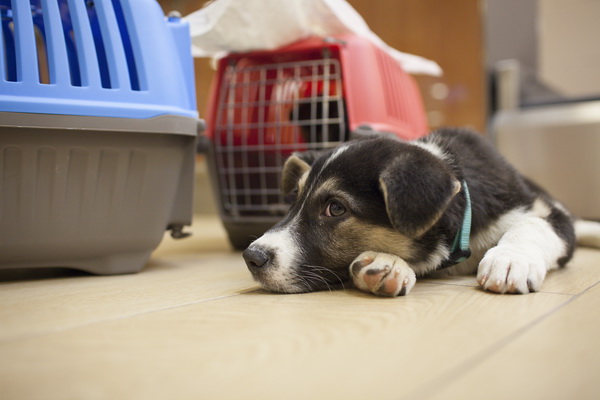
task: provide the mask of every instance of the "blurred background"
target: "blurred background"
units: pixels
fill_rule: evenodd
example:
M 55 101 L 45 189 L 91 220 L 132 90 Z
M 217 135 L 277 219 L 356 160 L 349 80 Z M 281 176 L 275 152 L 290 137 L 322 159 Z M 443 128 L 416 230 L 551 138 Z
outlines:
M 367 22 L 372 31 L 393 48 L 437 61 L 445 73 L 442 77 L 416 76 L 424 100 L 429 126 L 433 129 L 443 126 L 460 126 L 469 127 L 492 137 L 506 157 L 525 173 L 554 193 L 579 215 L 599 218 L 600 188 L 600 162 L 596 162 L 596 151 L 600 146 L 600 105 L 593 100 L 600 98 L 600 78 L 597 72 L 600 50 L 594 43 L 600 35 L 600 1 L 594 0 L 436 0 L 347 0 Z M 199 114 L 204 117 L 210 82 L 214 73 L 209 59 L 195 59 L 195 66 Z M 186 15 L 201 8 L 207 2 L 203 0 L 159 0 L 164 11 L 177 10 Z M 197 194 L 198 206 L 204 212 L 211 201 L 205 191 Z M 586 199 L 582 198 L 579 187 L 589 181 Z M 522 136 L 523 129 L 532 134 Z
M 476 0 L 462 0 L 449 2 L 442 0 L 379 0 L 375 2 L 368 0 L 348 0 L 350 4 L 363 16 L 373 32 L 380 36 L 387 44 L 402 51 L 419 55 L 434 60 L 440 64 L 444 71 L 444 76 L 440 78 L 417 76 L 427 110 L 430 124 L 432 128 L 444 125 L 468 125 L 481 131 L 485 127 L 486 111 L 483 39 L 483 4 Z M 195 59 L 198 106 L 202 116 L 205 109 L 210 82 L 214 72 L 208 59 Z M 186 15 L 202 7 L 208 1 L 200 0 L 158 0 L 165 12 L 177 10 Z

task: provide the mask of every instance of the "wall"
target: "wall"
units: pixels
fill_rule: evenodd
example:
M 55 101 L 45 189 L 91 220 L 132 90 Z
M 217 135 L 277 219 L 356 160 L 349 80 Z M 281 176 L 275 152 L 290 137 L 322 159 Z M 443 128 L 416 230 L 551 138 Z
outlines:
M 481 131 L 485 128 L 486 108 L 485 75 L 483 61 L 482 13 L 479 0 L 349 0 L 350 4 L 362 15 L 373 31 L 389 44 L 397 49 L 429 58 L 438 62 L 444 70 L 444 76 L 440 78 L 418 76 L 417 79 L 422 91 L 431 127 L 435 128 L 443 125 L 460 126 L 469 126 Z M 207 60 L 200 59 L 195 61 L 198 105 L 202 115 L 205 108 L 210 83 L 213 73 Z M 203 0 L 159 0 L 164 12 L 175 9 L 185 15 L 200 8 L 206 2 Z
M 597 42 L 600 35 L 600 0 L 572 0 L 567 2 L 562 0 L 540 0 L 538 4 L 539 14 L 539 36 L 538 40 L 539 50 L 539 71 L 540 79 L 567 97 L 593 97 L 598 98 L 600 94 L 600 80 L 598 76 L 598 66 L 600 62 L 600 47 Z
M 417 76 L 421 88 L 432 129 L 442 125 L 458 126 L 469 126 L 482 131 L 485 126 L 486 101 L 482 27 L 482 14 L 479 0 L 474 0 L 350 0 L 350 2 L 365 19 L 372 30 L 390 45 L 400 50 L 420 55 L 438 62 L 444 71 L 444 76 L 440 78 Z

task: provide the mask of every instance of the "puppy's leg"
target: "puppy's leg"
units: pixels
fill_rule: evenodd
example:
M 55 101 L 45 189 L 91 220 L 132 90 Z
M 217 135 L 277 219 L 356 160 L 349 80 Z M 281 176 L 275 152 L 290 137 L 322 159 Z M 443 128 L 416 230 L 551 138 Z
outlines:
M 350 274 L 356 287 L 363 291 L 372 293 L 383 296 L 400 296 L 407 295 L 414 286 L 416 282 L 416 276 L 414 272 L 403 259 L 390 254 L 367 251 L 358 256 L 350 265 Z
M 524 215 L 522 219 L 509 228 L 500 239 L 497 246 L 490 249 L 485 255 L 478 267 L 477 281 L 486 290 L 498 293 L 527 293 L 539 290 L 548 270 L 558 268 L 559 259 L 567 254 L 567 245 L 564 240 L 559 237 L 550 223 L 541 217 Z

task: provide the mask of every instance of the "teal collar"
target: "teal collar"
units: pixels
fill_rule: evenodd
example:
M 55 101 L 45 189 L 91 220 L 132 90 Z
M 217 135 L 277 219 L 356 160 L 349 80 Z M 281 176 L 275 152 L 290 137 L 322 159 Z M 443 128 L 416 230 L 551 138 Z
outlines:
M 471 253 L 469 246 L 471 226 L 472 224 L 472 211 L 470 195 L 467 183 L 463 181 L 463 186 L 465 195 L 466 203 L 462 225 L 455 237 L 450 253 L 449 259 L 445 261 L 439 269 L 446 268 L 464 261 L 470 257 Z

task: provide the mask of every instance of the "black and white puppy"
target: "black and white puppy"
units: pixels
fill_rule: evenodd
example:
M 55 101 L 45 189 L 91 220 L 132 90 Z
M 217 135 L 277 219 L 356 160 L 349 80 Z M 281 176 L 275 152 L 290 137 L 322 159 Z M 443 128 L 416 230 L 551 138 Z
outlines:
M 291 197 L 291 206 L 286 217 L 248 247 L 243 255 L 253 276 L 267 290 L 286 293 L 298 293 L 324 289 L 352 280 L 360 290 L 386 296 L 407 295 L 415 285 L 417 276 L 449 274 L 477 273 L 477 280 L 483 289 L 498 293 L 526 293 L 539 290 L 548 271 L 565 265 L 572 257 L 576 243 L 576 227 L 578 239 L 592 245 L 600 243 L 600 224 L 575 220 L 565 208 L 535 184 L 522 176 L 501 157 L 486 139 L 475 133 L 454 129 L 443 129 L 416 141 L 407 142 L 387 137 L 376 137 L 348 142 L 320 154 L 302 153 L 291 156 L 284 165 L 282 190 Z

